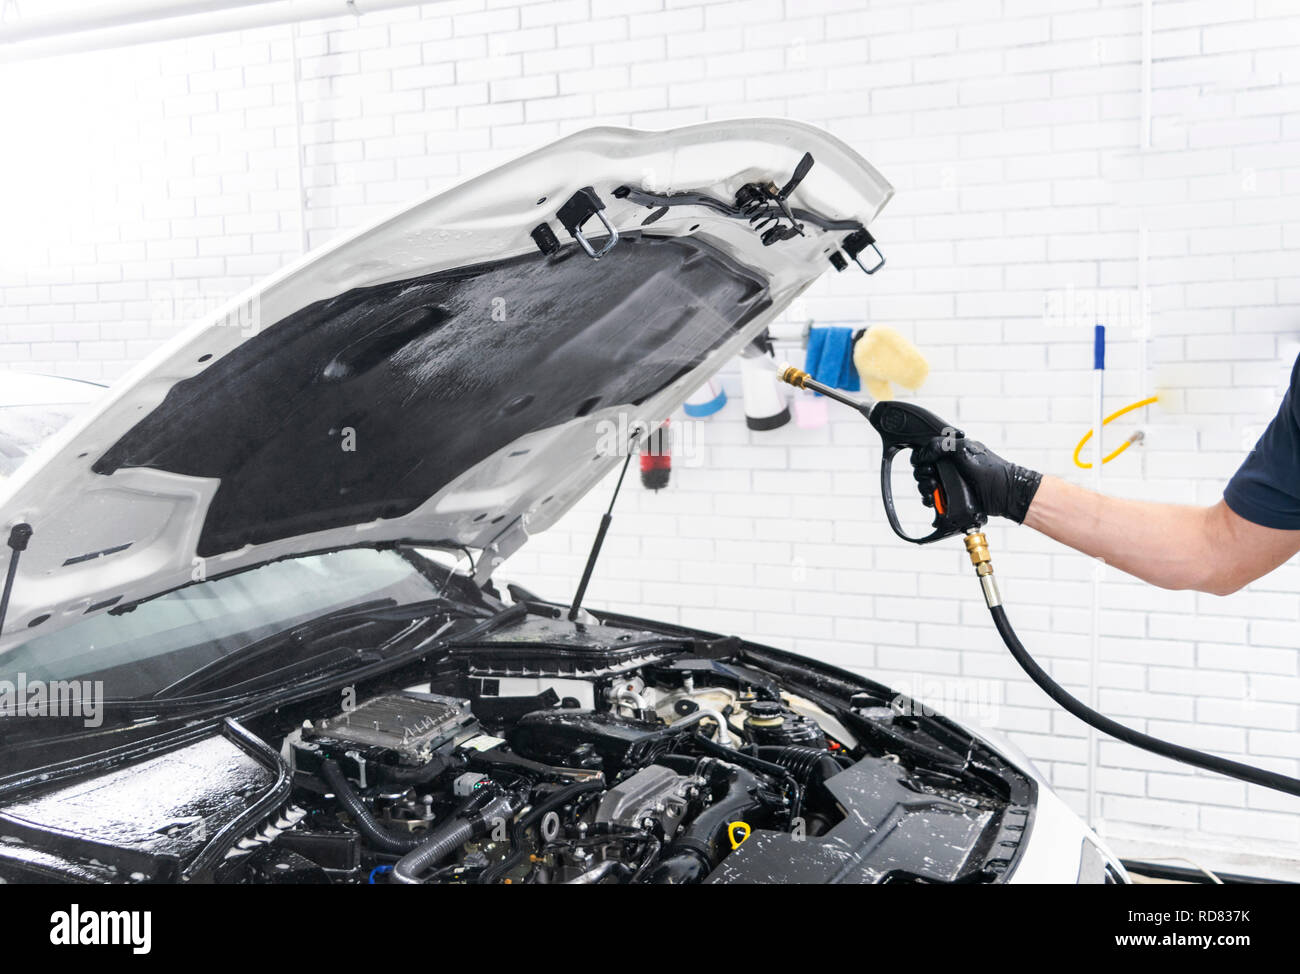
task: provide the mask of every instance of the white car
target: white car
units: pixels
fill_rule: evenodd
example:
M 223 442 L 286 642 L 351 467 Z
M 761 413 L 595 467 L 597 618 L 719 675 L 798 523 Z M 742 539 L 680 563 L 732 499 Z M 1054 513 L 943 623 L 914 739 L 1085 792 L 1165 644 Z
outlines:
M 847 671 L 743 639 L 544 600 L 492 580 L 509 555 L 558 518 L 824 272 L 881 266 L 869 227 L 893 190 L 869 163 L 826 132 L 791 121 L 751 119 L 653 133 L 604 128 L 579 133 L 418 204 L 302 260 L 171 342 L 67 425 L 0 486 L 0 526 L 11 545 L 0 652 L 0 879 L 7 881 L 449 883 L 878 883 L 1125 882 L 1124 869 L 1017 751 L 938 715 L 917 716 L 888 688 Z

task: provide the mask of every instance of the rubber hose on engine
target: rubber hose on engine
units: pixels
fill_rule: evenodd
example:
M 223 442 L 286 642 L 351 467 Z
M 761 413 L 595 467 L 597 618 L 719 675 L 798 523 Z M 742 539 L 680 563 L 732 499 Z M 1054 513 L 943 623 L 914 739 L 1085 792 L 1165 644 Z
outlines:
M 421 874 L 451 854 L 463 844 L 490 831 L 494 821 L 510 817 L 518 807 L 518 800 L 512 792 L 484 788 L 472 796 L 458 815 L 437 827 L 414 849 L 406 854 L 393 868 L 390 879 L 399 884 L 419 884 Z
M 697 734 L 692 738 L 695 744 L 707 753 L 725 762 L 741 765 L 759 773 L 773 776 L 784 779 L 791 791 L 791 819 L 796 818 L 801 814 L 803 799 L 803 787 L 795 776 L 787 769 L 775 763 L 761 759 L 744 751 L 728 748 Z
M 1077 718 L 1108 735 L 1139 748 L 1192 766 L 1293 795 L 1300 795 L 1300 780 L 1161 740 L 1129 728 L 1093 710 L 1070 694 L 1050 677 L 1029 654 L 1015 633 L 1001 605 L 989 607 L 994 623 L 1007 648 L 1027 675 L 1059 705 Z
M 845 770 L 826 749 L 795 745 L 782 745 L 780 746 L 761 746 L 757 748 L 758 757 L 785 768 L 793 774 L 805 788 L 816 784 L 820 784 Z
M 727 829 L 731 822 L 748 820 L 770 810 L 769 801 L 765 801 L 760 794 L 764 786 L 753 773 L 742 767 L 733 766 L 726 794 L 696 816 L 692 822 L 672 844 L 674 850 L 695 849 L 712 864 L 716 864 L 725 854 L 724 844 L 728 841 Z
M 628 881 L 631 884 L 639 883 L 656 861 L 663 844 L 656 836 L 648 836 L 646 846 L 641 861 Z
M 421 835 L 397 835 L 384 828 L 354 790 L 339 766 L 333 759 L 324 759 L 319 766 L 321 775 L 339 802 L 354 820 L 358 829 L 369 842 L 383 851 L 396 854 L 404 854 L 418 847 L 425 838 Z

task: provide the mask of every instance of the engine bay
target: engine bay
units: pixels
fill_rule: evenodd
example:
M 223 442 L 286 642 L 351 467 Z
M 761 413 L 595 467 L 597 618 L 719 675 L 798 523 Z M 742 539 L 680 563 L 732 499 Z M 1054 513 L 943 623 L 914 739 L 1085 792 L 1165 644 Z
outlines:
M 818 882 L 996 882 L 1009 873 L 1032 820 L 1034 783 L 964 731 L 939 717 L 917 717 L 886 689 L 853 674 L 758 645 L 629 620 L 575 623 L 535 606 L 482 638 L 445 645 L 385 683 L 345 686 L 341 706 L 283 708 L 228 728 L 219 748 L 206 736 L 168 754 L 88 779 L 41 788 L 36 796 L 0 806 L 0 876 L 37 873 L 121 881 L 208 880 L 231 883 L 460 884 Z M 115 820 L 97 826 L 83 796 L 117 775 Z M 242 768 L 240 803 L 222 800 L 234 766 Z M 159 796 L 159 784 L 185 777 L 185 792 Z

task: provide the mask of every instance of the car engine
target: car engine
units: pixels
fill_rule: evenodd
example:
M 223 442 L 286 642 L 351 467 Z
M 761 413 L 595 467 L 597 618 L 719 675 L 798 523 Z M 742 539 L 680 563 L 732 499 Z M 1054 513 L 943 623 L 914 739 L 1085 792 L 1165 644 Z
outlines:
M 939 716 L 921 715 L 885 688 L 847 672 L 752 643 L 641 626 L 637 620 L 574 624 L 553 614 L 516 612 L 513 624 L 470 640 L 442 644 L 408 666 L 370 682 L 342 685 L 343 701 L 321 693 L 221 724 L 218 733 L 196 727 L 143 757 L 50 779 L 35 777 L 0 808 L 0 880 L 75 878 L 111 882 L 422 884 L 995 882 L 1009 874 L 1030 827 L 1035 795 L 1033 782 L 976 738 Z M 122 799 L 108 806 L 98 799 L 109 788 Z
M 713 688 L 698 693 L 689 686 L 669 690 L 638 677 L 623 680 L 607 694 L 607 709 L 557 705 L 505 718 L 500 704 L 519 697 L 486 696 L 480 709 L 496 717 L 489 728 L 476 716 L 472 699 L 409 690 L 375 697 L 331 717 L 306 723 L 284 742 L 304 816 L 282 849 L 302 844 L 315 831 L 355 836 L 355 854 L 337 864 L 347 873 L 375 859 L 397 858 L 371 867 L 367 878 L 396 882 L 691 882 L 703 879 L 721 859 L 756 828 L 806 829 L 809 812 L 817 829 L 825 822 L 827 809 L 803 807 L 810 791 L 844 768 L 818 724 L 775 701 Z M 734 746 L 745 738 L 757 743 L 745 751 Z

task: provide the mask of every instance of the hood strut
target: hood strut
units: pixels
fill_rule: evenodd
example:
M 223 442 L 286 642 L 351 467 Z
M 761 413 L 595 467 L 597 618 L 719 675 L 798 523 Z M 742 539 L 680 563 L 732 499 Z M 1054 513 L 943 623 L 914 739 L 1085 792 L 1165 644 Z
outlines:
M 21 552 L 25 550 L 33 532 L 31 525 L 22 521 L 12 527 L 6 543 L 12 550 L 2 593 L 0 593 L 0 633 L 2 633 Z
M 634 450 L 630 443 L 627 447 L 627 454 L 607 510 L 603 515 L 568 615 L 569 621 L 576 621 L 581 611 L 581 605 L 609 527 L 612 521 L 612 512 L 623 483 Z

